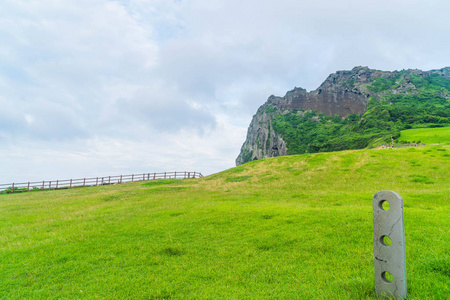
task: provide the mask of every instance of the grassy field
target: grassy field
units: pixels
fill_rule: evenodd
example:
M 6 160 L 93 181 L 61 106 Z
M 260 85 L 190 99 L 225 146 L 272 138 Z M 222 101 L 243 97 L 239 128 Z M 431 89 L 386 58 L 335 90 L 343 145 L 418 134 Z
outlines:
M 412 148 L 363 150 L 281 157 L 252 162 L 202 179 L 170 180 L 54 191 L 34 192 L 0 196 L 0 299 L 98 299 L 102 298 L 115 299 L 374 299 L 372 216 L 372 196 L 380 190 L 394 190 L 404 197 L 408 288 L 409 299 L 443 299 L 450 294 L 450 144 Z
M 431 144 L 444 143 L 450 143 L 450 127 L 444 127 L 440 128 L 425 128 L 405 130 L 401 132 L 401 135 L 398 140 L 404 141 L 415 142 L 419 141 L 423 143 Z

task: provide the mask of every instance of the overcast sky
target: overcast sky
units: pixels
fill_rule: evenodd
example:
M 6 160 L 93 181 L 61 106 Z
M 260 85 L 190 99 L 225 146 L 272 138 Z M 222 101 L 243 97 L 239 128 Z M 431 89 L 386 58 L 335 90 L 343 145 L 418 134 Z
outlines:
M 197 171 L 210 174 L 233 167 L 253 115 L 271 94 L 282 96 L 295 86 L 313 90 L 331 73 L 361 65 L 389 71 L 411 68 L 427 70 L 450 66 L 450 1 L 446 0 L 280 0 L 274 1 L 244 0 L 0 0 L 0 183 L 102 176 L 161 171 Z

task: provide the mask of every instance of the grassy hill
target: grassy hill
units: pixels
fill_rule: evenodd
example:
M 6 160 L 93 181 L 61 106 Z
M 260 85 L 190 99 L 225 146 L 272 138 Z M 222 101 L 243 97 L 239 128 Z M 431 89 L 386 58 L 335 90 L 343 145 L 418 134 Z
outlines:
M 190 180 L 170 180 L 54 191 L 34 192 L 0 196 L 0 299 L 84 298 L 159 299 L 374 299 L 373 248 L 372 239 L 372 196 L 380 190 L 394 190 L 404 197 L 408 288 L 409 299 L 443 299 L 450 294 L 450 179 L 450 144 L 411 148 L 361 150 L 288 156 L 256 161 L 202 179 Z
M 443 127 L 441 128 L 427 128 L 411 129 L 402 131 L 400 136 L 398 140 L 404 141 L 415 142 L 419 141 L 423 143 L 432 144 L 440 143 L 444 141 L 450 142 L 450 127 Z

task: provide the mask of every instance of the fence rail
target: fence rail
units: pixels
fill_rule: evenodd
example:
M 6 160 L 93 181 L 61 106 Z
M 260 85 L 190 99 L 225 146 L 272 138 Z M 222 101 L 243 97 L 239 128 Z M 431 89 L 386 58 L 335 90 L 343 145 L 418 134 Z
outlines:
M 184 171 L 180 172 L 142 173 L 139 174 L 123 175 L 74 179 L 59 180 L 28 182 L 18 183 L 0 184 L 0 193 L 10 193 L 34 191 L 41 190 L 64 189 L 68 189 L 76 187 L 96 186 L 103 185 L 118 184 L 130 182 L 164 179 L 179 179 L 200 178 L 204 176 L 199 172 L 191 172 Z

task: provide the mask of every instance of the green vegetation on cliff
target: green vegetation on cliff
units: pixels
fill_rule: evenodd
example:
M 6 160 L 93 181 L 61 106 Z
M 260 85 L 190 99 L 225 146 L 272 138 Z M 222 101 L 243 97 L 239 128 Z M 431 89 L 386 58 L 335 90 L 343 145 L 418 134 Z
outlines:
M 299 114 L 295 111 L 282 115 L 274 119 L 272 123 L 274 128 L 282 137 L 286 141 L 288 149 L 288 154 L 295 154 L 336 151 L 348 149 L 358 149 L 367 147 L 371 143 L 376 141 L 383 142 L 389 142 L 391 139 L 391 135 L 396 139 L 399 135 L 399 130 L 393 122 L 389 121 L 385 110 L 378 107 L 370 110 L 363 115 L 349 115 L 346 119 L 341 119 L 337 116 L 332 117 L 312 112 L 307 112 Z
M 408 285 L 408 299 L 444 299 L 450 292 L 450 236 L 448 230 L 450 226 L 450 145 L 410 148 L 348 151 L 280 157 L 256 161 L 201 179 L 158 181 L 65 190 L 0 195 L 0 299 L 7 299 L 324 299 L 376 299 L 374 292 L 372 215 L 372 196 L 380 190 L 394 190 L 404 198 L 406 237 L 406 257 Z
M 385 78 L 381 77 L 374 79 L 372 83 L 368 87 L 369 90 L 376 93 L 389 90 L 396 86 L 397 82 L 402 74 L 404 72 L 400 72 L 397 76 L 394 76 L 389 78 Z

